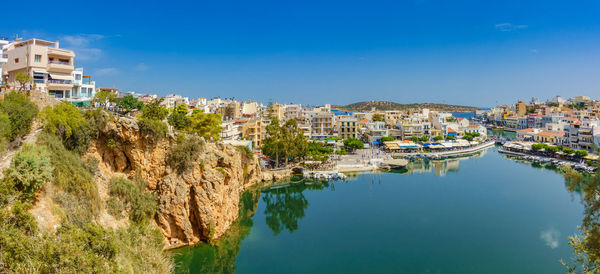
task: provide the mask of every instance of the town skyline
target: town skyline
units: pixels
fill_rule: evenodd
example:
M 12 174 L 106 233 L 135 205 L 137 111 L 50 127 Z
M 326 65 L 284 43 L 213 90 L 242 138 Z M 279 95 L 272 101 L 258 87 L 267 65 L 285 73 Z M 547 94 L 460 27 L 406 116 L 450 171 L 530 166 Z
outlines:
M 597 46 L 600 29 L 597 19 L 600 4 L 594 1 L 584 1 L 566 8 L 560 1 L 532 2 L 509 2 L 497 5 L 475 1 L 442 2 L 418 1 L 369 3 L 355 2 L 321 2 L 305 1 L 283 6 L 274 2 L 246 3 L 184 3 L 188 8 L 181 10 L 151 4 L 110 2 L 90 4 L 85 9 L 94 13 L 82 12 L 76 4 L 63 6 L 69 16 L 58 18 L 49 12 L 25 21 L 19 19 L 19 13 L 7 13 L 0 35 L 14 39 L 14 35 L 27 39 L 36 38 L 61 42 L 61 47 L 75 51 L 77 65 L 92 75 L 100 87 L 116 87 L 124 91 L 151 92 L 163 95 L 175 93 L 191 97 L 217 97 L 300 103 L 313 105 L 327 103 L 342 105 L 363 101 L 377 100 L 404 103 L 426 102 L 490 107 L 525 98 L 569 97 L 599 94 L 600 51 Z M 18 10 L 17 3 L 5 3 L 6 9 Z M 32 5 L 44 3 L 33 0 Z

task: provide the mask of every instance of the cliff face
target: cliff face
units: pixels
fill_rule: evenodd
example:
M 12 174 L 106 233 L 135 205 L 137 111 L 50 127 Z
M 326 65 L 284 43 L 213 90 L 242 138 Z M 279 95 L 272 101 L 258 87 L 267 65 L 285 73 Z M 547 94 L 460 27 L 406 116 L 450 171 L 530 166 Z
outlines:
M 272 173 L 266 176 L 262 173 L 257 159 L 246 158 L 235 146 L 202 142 L 202 152 L 193 162 L 190 168 L 181 174 L 169 166 L 168 160 L 173 136 L 157 140 L 140 132 L 135 119 L 120 118 L 115 121 L 106 122 L 101 128 L 99 136 L 88 151 L 88 157 L 96 157 L 105 168 L 117 174 L 125 174 L 130 177 L 139 176 L 148 183 L 148 188 L 158 195 L 159 207 L 155 220 L 157 224 L 162 230 L 170 248 L 218 238 L 222 235 L 238 217 L 240 196 L 246 188 L 261 181 L 265 178 L 273 179 Z

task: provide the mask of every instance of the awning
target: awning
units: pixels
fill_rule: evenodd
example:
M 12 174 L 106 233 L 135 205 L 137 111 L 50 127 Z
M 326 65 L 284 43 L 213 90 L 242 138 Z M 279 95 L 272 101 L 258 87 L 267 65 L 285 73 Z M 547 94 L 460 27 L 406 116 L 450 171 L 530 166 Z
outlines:
M 67 74 L 49 73 L 50 78 L 56 80 L 68 80 L 73 81 L 74 79 L 72 75 Z

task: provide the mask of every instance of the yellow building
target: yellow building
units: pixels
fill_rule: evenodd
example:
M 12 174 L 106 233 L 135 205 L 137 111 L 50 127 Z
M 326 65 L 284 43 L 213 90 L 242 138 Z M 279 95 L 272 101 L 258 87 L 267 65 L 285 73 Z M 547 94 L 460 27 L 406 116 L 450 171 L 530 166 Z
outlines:
M 253 147 L 258 148 L 262 146 L 266 133 L 266 123 L 260 119 L 252 119 L 245 123 L 242 127 L 242 137 L 253 142 Z
M 527 113 L 527 106 L 523 101 L 519 100 L 516 105 L 516 111 L 518 116 L 521 117 L 526 115 Z

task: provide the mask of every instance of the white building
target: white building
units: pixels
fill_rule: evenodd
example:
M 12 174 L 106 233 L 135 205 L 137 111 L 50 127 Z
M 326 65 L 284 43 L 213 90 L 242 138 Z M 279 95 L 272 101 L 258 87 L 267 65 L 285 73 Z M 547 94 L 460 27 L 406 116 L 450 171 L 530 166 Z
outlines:
M 91 81 L 91 76 L 83 74 L 83 68 L 77 68 L 72 72 L 73 80 L 74 78 L 73 85 L 71 96 L 73 100 L 89 100 L 94 97 L 95 93 L 95 81 Z
M 5 81 L 4 76 L 2 68 L 4 64 L 6 64 L 8 61 L 8 54 L 3 51 L 8 48 L 10 43 L 7 38 L 0 38 L 0 82 L 4 83 Z

